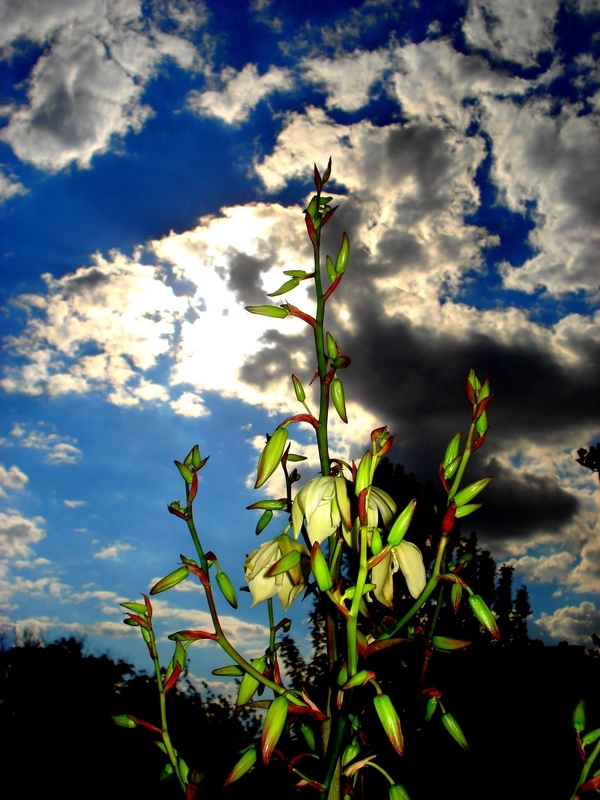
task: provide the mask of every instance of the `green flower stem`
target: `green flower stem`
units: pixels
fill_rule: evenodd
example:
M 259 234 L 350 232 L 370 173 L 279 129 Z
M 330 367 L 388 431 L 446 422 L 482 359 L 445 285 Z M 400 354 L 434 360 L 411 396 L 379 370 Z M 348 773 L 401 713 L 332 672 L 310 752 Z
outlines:
M 457 492 L 463 477 L 471 455 L 471 449 L 473 437 L 475 430 L 475 422 L 472 420 L 469 430 L 467 440 L 460 463 L 450 490 L 448 494 L 448 504 Z
M 579 788 L 586 782 L 590 770 L 595 760 L 600 754 L 600 741 L 599 739 L 593 751 L 587 759 L 583 767 L 575 790 L 570 799 L 571 800 L 578 800 L 579 797 L 578 792 Z
M 358 622 L 359 608 L 367 578 L 367 526 L 362 525 L 360 531 L 360 558 L 359 569 L 350 611 L 350 617 L 347 623 L 346 629 L 347 635 L 347 649 L 348 671 L 349 678 L 354 676 L 358 670 L 357 626 Z
M 151 637 L 149 650 L 153 661 L 156 679 L 159 692 L 159 701 L 161 725 L 161 737 L 171 764 L 182 790 L 186 792 L 186 784 L 182 777 L 178 761 L 177 755 L 173 747 L 168 729 L 166 709 L 166 694 L 164 690 L 164 684 L 161 671 L 161 667 L 156 648 L 156 640 L 152 626 L 149 632 Z

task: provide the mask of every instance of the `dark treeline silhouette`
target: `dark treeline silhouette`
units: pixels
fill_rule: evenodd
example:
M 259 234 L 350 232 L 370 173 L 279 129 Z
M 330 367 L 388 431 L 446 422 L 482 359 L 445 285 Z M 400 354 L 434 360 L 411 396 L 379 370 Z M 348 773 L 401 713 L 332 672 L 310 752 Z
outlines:
M 381 725 L 373 717 L 370 686 L 357 691 L 364 729 L 371 739 L 362 742 L 364 756 L 376 749 L 378 762 L 406 786 L 411 800 L 532 800 L 570 800 L 581 766 L 571 725 L 573 710 L 581 696 L 587 701 L 588 729 L 600 726 L 600 652 L 564 643 L 552 648 L 530 638 L 526 623 L 532 612 L 526 586 L 514 590 L 512 566 L 496 564 L 490 553 L 480 548 L 474 531 L 465 536 L 458 525 L 451 547 L 454 559 L 467 556 L 460 577 L 495 610 L 503 636 L 499 643 L 482 630 L 464 600 L 458 614 L 449 606 L 449 591 L 439 611 L 436 633 L 473 641 L 471 646 L 455 653 L 433 652 L 423 673 L 426 639 L 420 635 L 370 656 L 365 665 L 375 671 L 378 682 L 400 712 L 405 738 L 405 756 L 399 759 L 381 733 Z M 110 715 L 127 713 L 158 724 L 158 700 L 154 679 L 123 661 L 86 653 L 82 641 L 71 638 L 45 644 L 31 638 L 17 647 L 5 641 L 0 651 L 0 721 L 5 782 L 18 788 L 19 796 L 72 798 L 109 796 L 114 800 L 169 800 L 183 797 L 174 779 L 158 780 L 166 759 L 143 728 L 128 730 L 115 726 Z M 292 797 L 318 797 L 314 789 L 295 789 L 296 777 L 290 775 L 277 757 L 265 771 L 260 765 L 225 790 L 221 784 L 245 745 L 260 736 L 260 721 L 248 714 L 240 718 L 229 700 L 211 695 L 206 686 L 199 693 L 185 678 L 167 698 L 172 739 L 189 765 L 205 774 L 196 797 L 211 800 L 285 800 Z M 419 502 L 408 537 L 422 548 L 426 562 L 431 560 L 443 502 L 431 485 L 422 486 L 401 467 L 384 461 L 376 473 L 376 483 L 393 497 L 401 510 L 414 497 Z M 318 705 L 327 686 L 323 618 L 317 605 L 310 620 L 313 657 L 309 666 L 289 632 L 280 641 L 279 657 L 291 684 L 305 688 Z M 470 744 L 470 753 L 461 749 L 442 726 L 439 710 L 428 723 L 424 715 L 427 698 L 419 689 L 438 691 L 445 709 L 457 718 Z M 387 798 L 387 784 L 380 774 L 371 768 L 365 772 L 372 799 Z M 365 633 L 383 624 L 390 611 L 374 602 L 364 628 Z M 397 576 L 394 614 L 409 600 L 402 593 L 402 577 Z M 420 621 L 427 631 L 436 607 L 424 607 Z M 304 750 L 297 729 L 289 731 L 291 749 Z M 300 762 L 311 773 L 311 759 Z M 592 643 L 600 648 L 600 637 L 593 635 Z

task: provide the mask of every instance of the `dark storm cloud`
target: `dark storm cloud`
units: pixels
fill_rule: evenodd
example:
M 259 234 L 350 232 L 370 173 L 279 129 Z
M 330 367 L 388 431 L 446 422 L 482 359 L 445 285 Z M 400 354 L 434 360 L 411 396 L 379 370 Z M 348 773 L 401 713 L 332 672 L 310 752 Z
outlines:
M 262 285 L 262 274 L 271 269 L 274 263 L 274 255 L 263 258 L 259 258 L 237 251 L 230 254 L 227 278 L 227 286 L 235 295 L 237 301 L 247 305 L 265 303 L 265 291 Z M 219 273 L 222 268 L 217 268 Z
M 579 501 L 571 494 L 563 489 L 557 476 L 550 474 L 541 476 L 525 471 L 507 469 L 493 457 L 483 468 L 484 472 L 494 476 L 494 480 L 481 498 L 485 504 L 474 520 L 477 527 L 493 538 L 530 538 L 532 534 L 538 535 L 559 533 L 565 525 L 574 519 L 579 510 Z M 467 529 L 470 521 L 465 519 L 463 529 Z
M 94 292 L 98 288 L 106 286 L 111 282 L 112 276 L 93 267 L 82 274 L 77 274 L 64 282 L 64 295 L 68 298 L 90 292 Z
M 287 336 L 274 329 L 269 329 L 261 336 L 259 341 L 263 346 L 260 351 L 246 360 L 240 370 L 240 379 L 249 384 L 262 388 L 274 381 L 280 381 L 282 376 L 298 372 L 297 353 L 306 353 L 309 346 L 309 333 L 293 337 Z M 312 378 L 312 374 L 306 382 Z

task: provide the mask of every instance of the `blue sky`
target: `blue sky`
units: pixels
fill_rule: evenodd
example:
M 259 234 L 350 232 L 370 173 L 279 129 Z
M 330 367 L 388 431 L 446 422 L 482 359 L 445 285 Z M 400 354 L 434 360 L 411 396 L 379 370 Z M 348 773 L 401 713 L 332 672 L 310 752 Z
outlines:
M 322 6 L 264 0 L 231 2 L 64 0 L 0 1 L 0 302 L 4 338 L 0 428 L 0 623 L 5 631 L 85 635 L 89 644 L 145 664 L 143 647 L 122 623 L 118 602 L 134 599 L 190 552 L 183 525 L 166 513 L 166 504 L 182 495 L 174 464 L 197 441 L 210 460 L 201 485 L 201 528 L 236 585 L 243 583 L 242 556 L 257 545 L 250 504 L 255 461 L 266 433 L 293 409 L 290 372 L 308 381 L 312 373 L 302 323 L 273 324 L 243 311 L 281 284 L 281 271 L 311 264 L 301 211 L 311 191 L 312 165 L 333 158 L 332 192 L 341 206 L 329 227 L 333 251 L 344 229 L 353 243 L 349 275 L 331 307 L 330 327 L 353 361 L 344 378 L 352 427 L 332 432 L 339 456 L 358 458 L 372 428 L 386 423 L 397 435 L 393 457 L 422 482 L 432 479 L 448 439 L 465 423 L 464 376 L 471 366 L 492 380 L 491 432 L 474 474 L 496 475 L 472 527 L 497 560 L 515 565 L 516 583 L 527 582 L 534 610 L 529 632 L 549 642 L 585 642 L 600 628 L 600 534 L 597 480 L 574 461 L 575 451 L 598 441 L 600 386 L 598 320 L 600 6 L 597 0 L 472 0 L 468 2 L 331 2 Z M 205 623 L 202 599 L 188 582 L 156 604 L 161 632 Z M 240 619 L 228 623 L 239 646 L 250 654 L 262 650 L 265 620 L 244 595 Z M 191 664 L 198 673 L 220 659 L 202 646 Z M 288 297 L 296 306 L 307 302 L 302 285 Z M 309 438 L 300 438 L 297 449 L 315 455 Z

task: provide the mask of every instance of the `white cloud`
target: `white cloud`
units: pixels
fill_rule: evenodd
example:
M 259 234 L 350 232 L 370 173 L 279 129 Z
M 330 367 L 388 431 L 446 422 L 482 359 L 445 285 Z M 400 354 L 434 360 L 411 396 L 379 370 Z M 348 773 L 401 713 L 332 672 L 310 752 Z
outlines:
M 96 559 L 107 560 L 107 559 L 114 560 L 119 560 L 121 554 L 130 551 L 135 550 L 135 546 L 118 541 L 101 549 L 92 556 Z
M 555 18 L 560 0 L 529 0 L 525 4 L 520 0 L 470 0 L 467 14 L 463 27 L 467 42 L 473 47 L 487 51 L 495 58 L 515 62 L 527 67 L 536 66 L 540 52 L 550 51 L 554 45 L 553 31 Z
M 358 50 L 338 56 L 332 59 L 305 59 L 300 64 L 305 79 L 325 89 L 327 93 L 326 104 L 328 108 L 338 108 L 350 112 L 358 110 L 369 103 L 371 87 L 383 78 L 384 73 L 392 67 L 393 57 L 390 51 L 382 49 L 373 51 L 364 51 Z
M 0 203 L 1 203 L 17 195 L 22 195 L 27 193 L 27 189 L 23 186 L 21 182 L 11 174 L 1 171 L 4 165 L 0 164 Z
M 82 507 L 88 504 L 87 502 L 82 500 L 72 500 L 64 499 L 63 502 L 65 506 L 72 509 Z
M 535 624 L 547 635 L 556 640 L 566 640 L 573 644 L 583 644 L 591 647 L 590 638 L 591 634 L 600 630 L 600 612 L 592 602 L 584 601 L 578 606 L 567 606 L 557 610 L 552 614 L 542 613 L 539 620 L 535 620 Z
M 30 448 L 46 452 L 44 462 L 51 464 L 73 464 L 78 462 L 83 453 L 72 443 L 78 441 L 69 437 L 61 437 L 55 433 L 47 433 L 41 430 L 30 430 L 28 433 L 23 425 L 16 423 L 11 430 L 11 435 L 15 437 L 21 447 Z
M 549 555 L 536 557 L 527 555 L 516 559 L 510 559 L 507 563 L 515 567 L 519 574 L 526 580 L 531 580 L 541 583 L 565 583 L 570 569 L 575 561 L 575 556 L 567 551 L 553 552 Z
M 81 167 L 89 167 L 93 156 L 110 149 L 115 137 L 122 137 L 129 131 L 139 132 L 153 111 L 141 101 L 145 86 L 165 56 L 173 57 L 185 69 L 198 68 L 201 60 L 193 45 L 185 37 L 188 32 L 202 26 L 206 17 L 203 3 L 196 10 L 191 3 L 168 4 L 179 29 L 175 34 L 165 34 L 152 23 L 142 21 L 140 3 L 133 0 L 115 3 L 104 0 L 65 0 L 51 4 L 30 0 L 10 9 L 6 6 L 0 24 L 5 53 L 10 55 L 10 43 L 21 37 L 47 46 L 29 74 L 26 104 L 13 108 L 8 124 L 0 133 L 0 138 L 9 144 L 19 158 L 45 170 L 58 171 L 74 161 Z
M 13 465 L 7 469 L 0 463 L 0 497 L 5 497 L 6 493 L 3 489 L 19 490 L 23 488 L 28 481 L 28 476 L 24 473 L 15 465 Z
M 46 535 L 42 527 L 46 522 L 40 515 L 29 518 L 24 518 L 18 510 L 7 510 L 7 512 L 0 512 L 0 555 L 6 558 L 11 558 L 18 556 L 29 558 L 32 554 L 31 546 L 38 543 Z
M 247 63 L 239 73 L 232 68 L 226 68 L 221 74 L 219 82 L 224 86 L 220 90 L 190 91 L 187 100 L 188 107 L 197 114 L 217 117 L 230 125 L 239 124 L 247 120 L 251 112 L 258 103 L 276 91 L 285 91 L 292 88 L 293 82 L 288 69 L 272 66 L 263 75 L 259 75 L 256 65 Z

